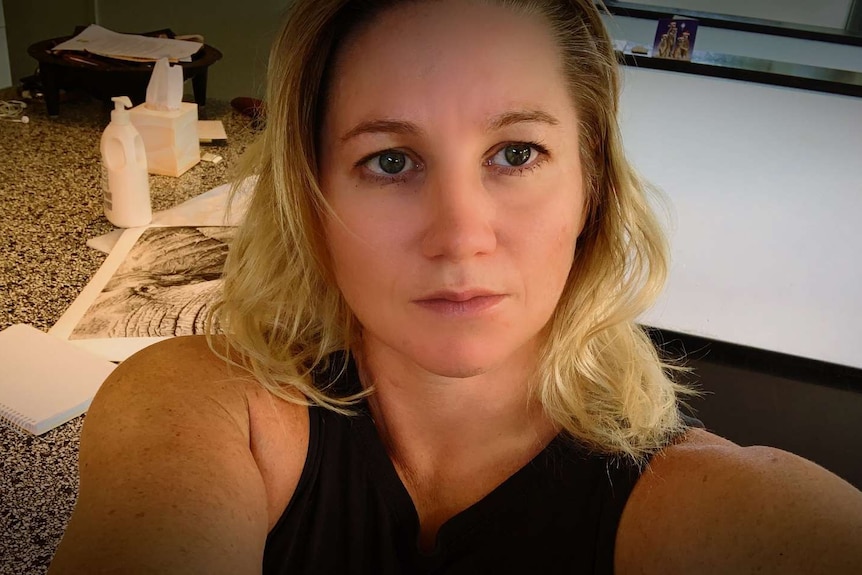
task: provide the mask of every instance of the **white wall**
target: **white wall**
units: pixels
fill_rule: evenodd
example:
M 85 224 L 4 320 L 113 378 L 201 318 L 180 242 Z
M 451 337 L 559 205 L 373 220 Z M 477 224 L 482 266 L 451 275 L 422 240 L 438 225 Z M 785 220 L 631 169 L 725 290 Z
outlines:
M 2 0 L 0 0 L 0 88 L 12 86 L 11 71 L 7 45 L 6 25 Z
M 630 3 L 673 7 L 712 13 L 732 15 L 810 25 L 843 29 L 853 0 L 625 0 Z
M 744 82 L 629 67 L 624 67 L 621 126 L 629 157 L 644 176 L 665 191 L 676 214 L 671 235 L 673 262 L 668 287 L 656 306 L 642 320 L 649 325 L 790 354 L 862 368 L 862 99 Z

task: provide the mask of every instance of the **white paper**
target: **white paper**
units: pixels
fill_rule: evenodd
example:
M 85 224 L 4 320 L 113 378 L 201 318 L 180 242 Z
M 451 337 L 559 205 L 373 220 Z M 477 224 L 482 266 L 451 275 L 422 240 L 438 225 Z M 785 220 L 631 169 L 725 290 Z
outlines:
M 242 184 L 231 207 L 229 219 L 226 212 L 231 184 L 222 184 L 169 209 L 157 212 L 153 216 L 152 225 L 159 226 L 236 226 L 244 216 L 250 191 L 251 191 L 257 178 L 251 177 Z M 87 240 L 87 245 L 92 248 L 109 254 L 125 230 L 118 229 L 103 235 Z
M 76 36 L 54 47 L 52 51 L 83 51 L 107 57 L 145 61 L 156 61 L 162 58 L 167 58 L 172 61 L 190 61 L 191 56 L 197 52 L 204 45 L 198 42 L 163 38 L 158 38 L 139 35 L 117 33 L 97 25 L 93 24 Z

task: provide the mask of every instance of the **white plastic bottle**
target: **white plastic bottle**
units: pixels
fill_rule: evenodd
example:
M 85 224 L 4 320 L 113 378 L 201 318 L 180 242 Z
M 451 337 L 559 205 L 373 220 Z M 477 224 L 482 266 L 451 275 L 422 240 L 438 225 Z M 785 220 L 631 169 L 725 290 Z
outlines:
M 133 106 L 130 100 L 127 96 L 112 97 L 115 107 L 111 114 L 111 121 L 103 133 L 101 140 L 102 178 L 104 209 L 107 219 L 116 226 L 123 228 L 143 226 L 151 222 L 152 214 L 147 165 L 144 143 L 139 133 L 130 120 L 129 112 L 125 109 Z

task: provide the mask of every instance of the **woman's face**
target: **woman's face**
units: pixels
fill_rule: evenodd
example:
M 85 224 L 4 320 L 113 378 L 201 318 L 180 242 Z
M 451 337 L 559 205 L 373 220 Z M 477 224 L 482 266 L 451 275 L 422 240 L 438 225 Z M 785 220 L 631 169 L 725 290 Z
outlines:
M 432 373 L 452 377 L 479 375 L 534 355 L 540 332 L 549 320 L 564 287 L 583 220 L 583 190 L 576 115 L 560 68 L 560 56 L 545 22 L 487 4 L 448 0 L 443 2 L 409 4 L 389 10 L 342 47 L 334 69 L 321 138 L 320 173 L 322 190 L 339 218 L 328 217 L 324 227 L 339 288 L 363 327 L 364 346 L 373 346 Z

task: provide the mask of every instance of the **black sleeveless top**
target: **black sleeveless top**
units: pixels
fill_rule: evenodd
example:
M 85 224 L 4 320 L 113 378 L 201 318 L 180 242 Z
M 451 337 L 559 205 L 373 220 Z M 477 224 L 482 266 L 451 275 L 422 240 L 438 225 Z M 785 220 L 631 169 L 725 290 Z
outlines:
M 460 575 L 521 573 L 562 574 L 613 574 L 615 537 L 622 510 L 640 473 L 634 465 L 588 452 L 561 433 L 535 458 L 482 499 L 446 522 L 438 531 L 435 549 L 429 553 L 418 550 L 418 514 L 386 451 L 365 404 L 360 405 L 358 416 L 345 416 L 317 407 L 309 408 L 309 442 L 306 462 L 291 502 L 267 537 L 263 565 L 263 574 L 321 574 L 358 575 L 435 574 Z M 361 385 L 353 362 L 334 384 L 340 389 L 358 391 Z

